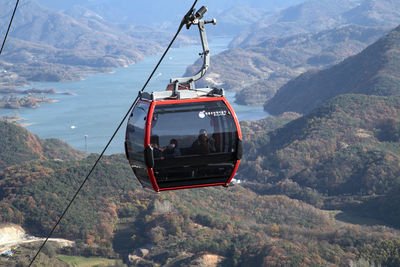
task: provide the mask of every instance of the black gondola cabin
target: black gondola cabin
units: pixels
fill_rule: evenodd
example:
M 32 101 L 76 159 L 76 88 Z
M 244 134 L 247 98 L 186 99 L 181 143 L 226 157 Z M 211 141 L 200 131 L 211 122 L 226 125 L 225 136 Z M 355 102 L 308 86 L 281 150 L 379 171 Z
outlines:
M 227 186 L 231 181 L 237 170 L 242 153 L 241 134 L 240 127 L 236 115 L 220 89 L 212 89 L 204 88 L 209 91 L 206 95 L 198 96 L 202 89 L 196 91 L 180 90 L 179 100 L 169 98 L 170 91 L 141 94 L 139 100 L 133 110 L 129 119 L 126 134 L 125 148 L 129 162 L 136 176 L 142 185 L 158 191 L 209 186 Z M 215 94 L 216 90 L 221 94 Z

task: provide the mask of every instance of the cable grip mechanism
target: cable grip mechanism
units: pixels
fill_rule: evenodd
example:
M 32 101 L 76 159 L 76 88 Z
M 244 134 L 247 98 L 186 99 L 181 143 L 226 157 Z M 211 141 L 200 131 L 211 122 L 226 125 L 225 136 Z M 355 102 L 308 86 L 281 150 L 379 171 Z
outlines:
M 211 23 L 216 26 L 216 19 L 211 19 L 213 20 L 207 21 L 202 19 L 205 14 L 208 10 L 207 6 L 202 6 L 197 12 L 194 9 L 191 14 L 187 14 L 184 18 L 181 23 L 186 25 L 186 28 L 189 29 L 193 25 L 198 25 L 203 52 L 198 54 L 203 57 L 203 64 L 199 72 L 192 76 L 188 77 L 178 78 L 174 78 L 170 79 L 170 83 L 174 84 L 175 91 L 179 89 L 179 84 L 190 84 L 190 89 L 195 89 L 194 82 L 202 78 L 205 74 L 210 64 L 210 52 L 207 39 L 205 28 L 205 24 Z

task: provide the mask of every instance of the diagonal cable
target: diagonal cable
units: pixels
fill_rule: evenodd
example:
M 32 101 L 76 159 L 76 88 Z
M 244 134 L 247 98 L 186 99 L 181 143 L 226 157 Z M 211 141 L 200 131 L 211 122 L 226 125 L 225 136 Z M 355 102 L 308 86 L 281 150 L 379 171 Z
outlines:
M 14 17 L 15 14 L 19 3 L 19 0 L 17 0 L 12 16 L 10 20 L 10 22 L 3 41 L 0 51 L 0 56 L 2 52 L 6 41 L 8 36 L 8 34 L 10 30 Z
M 46 238 L 33 258 L 28 266 L 31 266 L 41 251 L 48 240 L 52 235 L 62 219 L 72 204 L 96 167 L 98 163 L 103 156 L 105 152 L 114 138 L 126 119 L 136 104 L 140 96 L 138 95 L 123 118 L 110 139 L 99 156 L 89 172 L 72 198 L 67 206 Z M 172 40 L 163 54 L 142 88 L 139 92 L 143 92 L 161 63 L 164 58 L 185 24 L 187 19 L 193 11 L 196 4 L 198 0 L 195 0 L 191 8 L 188 12 L 184 17 L 177 31 Z

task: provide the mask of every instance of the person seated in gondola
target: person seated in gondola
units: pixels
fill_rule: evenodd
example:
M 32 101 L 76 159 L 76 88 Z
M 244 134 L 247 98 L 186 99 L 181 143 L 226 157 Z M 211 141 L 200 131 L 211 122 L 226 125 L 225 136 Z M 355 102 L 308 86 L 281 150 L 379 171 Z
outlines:
M 152 135 L 150 139 L 150 144 L 153 149 L 153 155 L 155 159 L 162 159 L 163 157 L 163 151 L 160 149 L 159 144 L 159 136 L 157 135 Z
M 206 129 L 201 129 L 198 137 L 193 143 L 191 148 L 192 148 L 193 153 L 198 154 L 204 154 L 213 153 L 216 151 L 215 146 L 215 142 L 213 138 L 208 136 Z
M 165 159 L 179 157 L 177 156 L 181 156 L 181 153 L 179 148 L 178 147 L 178 142 L 176 139 L 172 139 L 171 138 L 170 143 L 165 149 L 164 148 L 163 155 Z

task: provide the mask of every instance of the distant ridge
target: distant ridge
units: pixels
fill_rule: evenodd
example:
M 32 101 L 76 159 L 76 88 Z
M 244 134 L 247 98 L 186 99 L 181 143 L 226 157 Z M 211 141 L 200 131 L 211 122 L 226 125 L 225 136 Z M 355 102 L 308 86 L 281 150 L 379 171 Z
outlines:
M 301 33 L 315 33 L 320 31 L 334 28 L 340 25 L 354 24 L 362 26 L 387 26 L 392 28 L 399 24 L 400 1 L 392 0 L 364 0 L 360 1 L 348 0 L 308 0 L 300 4 L 284 9 L 265 17 L 252 25 L 241 33 L 231 44 L 235 47 L 244 47 L 256 45 L 270 38 L 285 37 Z
M 234 48 L 211 57 L 212 62 L 208 74 L 198 83 L 205 86 L 210 84 L 231 90 L 237 91 L 236 100 L 239 104 L 255 104 L 262 105 L 274 95 L 278 89 L 291 79 L 310 69 L 326 67 L 340 62 L 350 56 L 358 53 L 387 33 L 391 29 L 384 27 L 366 27 L 366 26 L 353 25 L 346 25 L 312 34 L 299 34 L 287 37 L 269 39 L 257 45 L 244 48 Z M 188 68 L 188 72 L 193 72 L 199 68 L 193 65 Z
M 327 0 L 309 0 L 268 15 L 258 21 L 240 33 L 232 42 L 232 47 L 244 47 L 255 46 L 271 38 L 279 38 L 286 37 L 298 34 L 315 33 L 324 30 L 330 29 L 343 24 L 342 14 L 350 10 L 356 6 L 356 2 L 349 0 L 339 0 L 335 1 Z
M 292 80 L 282 87 L 273 98 L 266 103 L 264 107 L 270 114 L 279 114 L 288 111 L 292 111 L 300 113 L 307 113 L 335 96 L 348 93 L 385 96 L 400 96 L 400 25 L 388 34 L 358 54 L 349 58 L 338 64 L 325 70 L 317 71 L 309 71 Z

